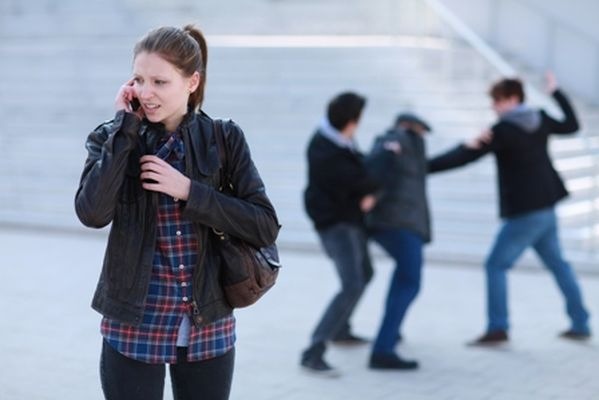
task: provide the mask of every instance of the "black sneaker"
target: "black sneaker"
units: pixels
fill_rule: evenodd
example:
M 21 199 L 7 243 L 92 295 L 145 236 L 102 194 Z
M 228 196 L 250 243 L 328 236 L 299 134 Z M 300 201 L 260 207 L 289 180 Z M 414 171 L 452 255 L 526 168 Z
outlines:
M 365 338 L 357 336 L 351 333 L 345 333 L 337 336 L 331 340 L 332 343 L 338 345 L 345 345 L 349 346 L 360 345 L 368 344 L 369 340 Z
M 480 337 L 466 344 L 469 346 L 495 346 L 507 343 L 509 339 L 506 331 L 502 330 L 498 330 L 494 331 L 487 332 Z
M 395 354 L 382 354 L 372 353 L 369 363 L 369 368 L 373 369 L 396 370 L 414 370 L 419 368 L 418 362 L 413 360 L 406 360 L 402 358 Z
M 590 332 L 581 332 L 570 329 L 559 334 L 559 337 L 566 339 L 577 341 L 584 341 L 588 340 L 592 337 L 591 336 Z
M 304 356 L 301 361 L 301 365 L 303 369 L 311 373 L 324 376 L 331 377 L 339 377 L 340 373 L 334 368 L 324 361 L 323 356 L 310 356 L 308 357 Z

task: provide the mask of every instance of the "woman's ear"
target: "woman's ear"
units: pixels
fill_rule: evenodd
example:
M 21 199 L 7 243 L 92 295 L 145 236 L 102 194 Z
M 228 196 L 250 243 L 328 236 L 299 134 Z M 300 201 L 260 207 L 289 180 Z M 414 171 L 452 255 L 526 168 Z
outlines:
M 199 72 L 196 71 L 189 79 L 188 85 L 189 93 L 193 93 L 198 87 L 200 83 L 201 78 Z

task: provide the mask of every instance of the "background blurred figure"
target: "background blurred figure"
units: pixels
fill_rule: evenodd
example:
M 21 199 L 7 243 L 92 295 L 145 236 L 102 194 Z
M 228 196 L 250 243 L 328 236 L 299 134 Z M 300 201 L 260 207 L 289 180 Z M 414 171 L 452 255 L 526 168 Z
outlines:
M 307 152 L 308 164 L 308 185 L 304 194 L 305 208 L 317 232 L 324 250 L 334 263 L 341 282 L 341 290 L 334 297 L 322 316 L 313 333 L 309 347 L 302 354 L 301 365 L 310 371 L 331 375 L 339 375 L 323 358 L 326 348 L 326 342 L 341 337 L 347 342 L 362 343 L 366 341 L 350 333 L 349 320 L 367 284 L 374 274 L 367 249 L 367 239 L 363 223 L 364 210 L 369 210 L 373 204 L 373 198 L 370 194 L 376 191 L 378 184 L 368 172 L 353 139 L 366 101 L 362 96 L 348 91 L 333 98 L 328 105 L 327 114 L 310 141 Z
M 386 300 L 384 316 L 372 350 L 369 366 L 374 369 L 418 369 L 418 362 L 402 359 L 394 350 L 402 324 L 408 308 L 418 294 L 421 282 L 422 254 L 423 244 L 431 241 L 430 220 L 426 190 L 426 181 L 427 167 L 424 134 L 430 131 L 430 126 L 420 118 L 412 114 L 403 113 L 398 116 L 393 126 L 384 134 L 376 138 L 372 151 L 368 158 L 368 164 L 372 173 L 382 177 L 384 183 L 381 193 L 374 208 L 366 217 L 371 237 L 383 247 L 396 263 Z M 381 156 L 392 144 L 399 145 L 395 150 L 396 154 L 390 166 L 383 165 Z
M 492 152 L 497 160 L 500 212 L 503 222 L 486 262 L 487 300 L 488 325 L 485 333 L 469 344 L 476 345 L 492 345 L 507 342 L 509 326 L 508 317 L 506 273 L 528 247 L 532 247 L 553 275 L 565 299 L 567 313 L 571 321 L 571 326 L 559 335 L 564 338 L 578 340 L 590 338 L 589 318 L 575 274 L 571 267 L 563 258 L 558 237 L 558 228 L 554 205 L 568 194 L 562 180 L 553 166 L 547 147 L 550 134 L 570 134 L 576 132 L 579 127 L 574 111 L 565 95 L 558 89 L 556 80 L 552 72 L 546 75 L 547 90 L 557 102 L 565 115 L 562 121 L 555 120 L 543 111 L 530 108 L 524 102 L 525 97 L 522 83 L 517 79 L 503 79 L 492 85 L 489 92 L 498 120 L 489 132 L 484 132 L 480 139 L 466 145 L 460 145 L 446 153 L 430 160 L 430 171 L 440 171 L 464 165 Z

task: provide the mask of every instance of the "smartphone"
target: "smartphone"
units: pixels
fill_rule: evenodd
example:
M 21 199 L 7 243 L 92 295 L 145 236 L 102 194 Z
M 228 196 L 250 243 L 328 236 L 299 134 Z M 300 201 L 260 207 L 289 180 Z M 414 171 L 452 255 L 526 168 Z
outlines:
M 141 105 L 138 99 L 134 97 L 130 102 L 131 109 L 134 111 L 137 111 L 140 107 Z

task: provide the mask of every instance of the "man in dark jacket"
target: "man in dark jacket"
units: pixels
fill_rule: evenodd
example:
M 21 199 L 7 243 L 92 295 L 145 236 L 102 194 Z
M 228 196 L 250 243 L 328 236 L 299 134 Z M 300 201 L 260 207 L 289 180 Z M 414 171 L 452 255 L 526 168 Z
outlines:
M 386 369 L 409 370 L 418 368 L 418 362 L 401 358 L 395 351 L 398 335 L 404 318 L 409 307 L 419 292 L 423 255 L 423 245 L 430 241 L 430 221 L 426 187 L 427 164 L 424 137 L 431 127 L 415 114 L 403 113 L 398 116 L 393 126 L 382 135 L 377 137 L 366 162 L 372 174 L 382 177 L 384 185 L 376 204 L 367 217 L 371 237 L 394 259 L 396 266 L 392 276 L 386 300 L 384 316 L 372 350 L 369 367 L 375 369 Z M 385 153 L 385 145 L 390 142 L 397 142 L 400 146 L 399 150 L 390 165 L 384 165 L 380 156 Z
M 328 105 L 327 114 L 310 141 L 307 152 L 308 164 L 308 185 L 304 194 L 305 208 L 314 225 L 325 251 L 334 263 L 341 281 L 341 289 L 331 301 L 313 332 L 310 345 L 302 354 L 301 365 L 312 372 L 331 375 L 338 375 L 336 371 L 324 361 L 323 357 L 326 349 L 326 342 L 338 338 L 348 342 L 359 343 L 365 341 L 351 334 L 349 327 L 349 320 L 353 311 L 373 273 L 367 249 L 367 241 L 363 224 L 363 213 L 372 207 L 374 198 L 371 194 L 377 190 L 378 184 L 368 173 L 363 162 L 363 157 L 357 150 L 353 139 L 365 102 L 364 98 L 354 93 L 348 92 L 339 95 L 332 99 Z
M 542 110 L 531 109 L 524 104 L 524 94 L 521 82 L 516 79 L 503 79 L 492 86 L 490 92 L 494 109 L 500 119 L 491 129 L 490 140 L 476 149 L 462 145 L 429 161 L 430 172 L 453 168 L 469 163 L 491 152 L 495 155 L 497 165 L 500 203 L 500 214 L 504 221 L 486 263 L 488 325 L 485 334 L 469 344 L 476 345 L 492 345 L 508 341 L 508 321 L 506 272 L 528 247 L 532 247 L 553 275 L 565 299 L 567 312 L 571 322 L 570 328 L 559 335 L 564 338 L 578 340 L 588 339 L 591 334 L 588 322 L 589 315 L 583 303 L 582 295 L 573 270 L 563 257 L 560 248 L 556 215 L 554 208 L 556 203 L 567 196 L 566 188 L 553 166 L 547 148 L 550 133 L 569 134 L 579 129 L 577 118 L 565 95 L 557 87 L 557 82 L 551 72 L 547 76 L 547 88 L 564 112 L 564 120 L 558 121 L 549 116 Z

